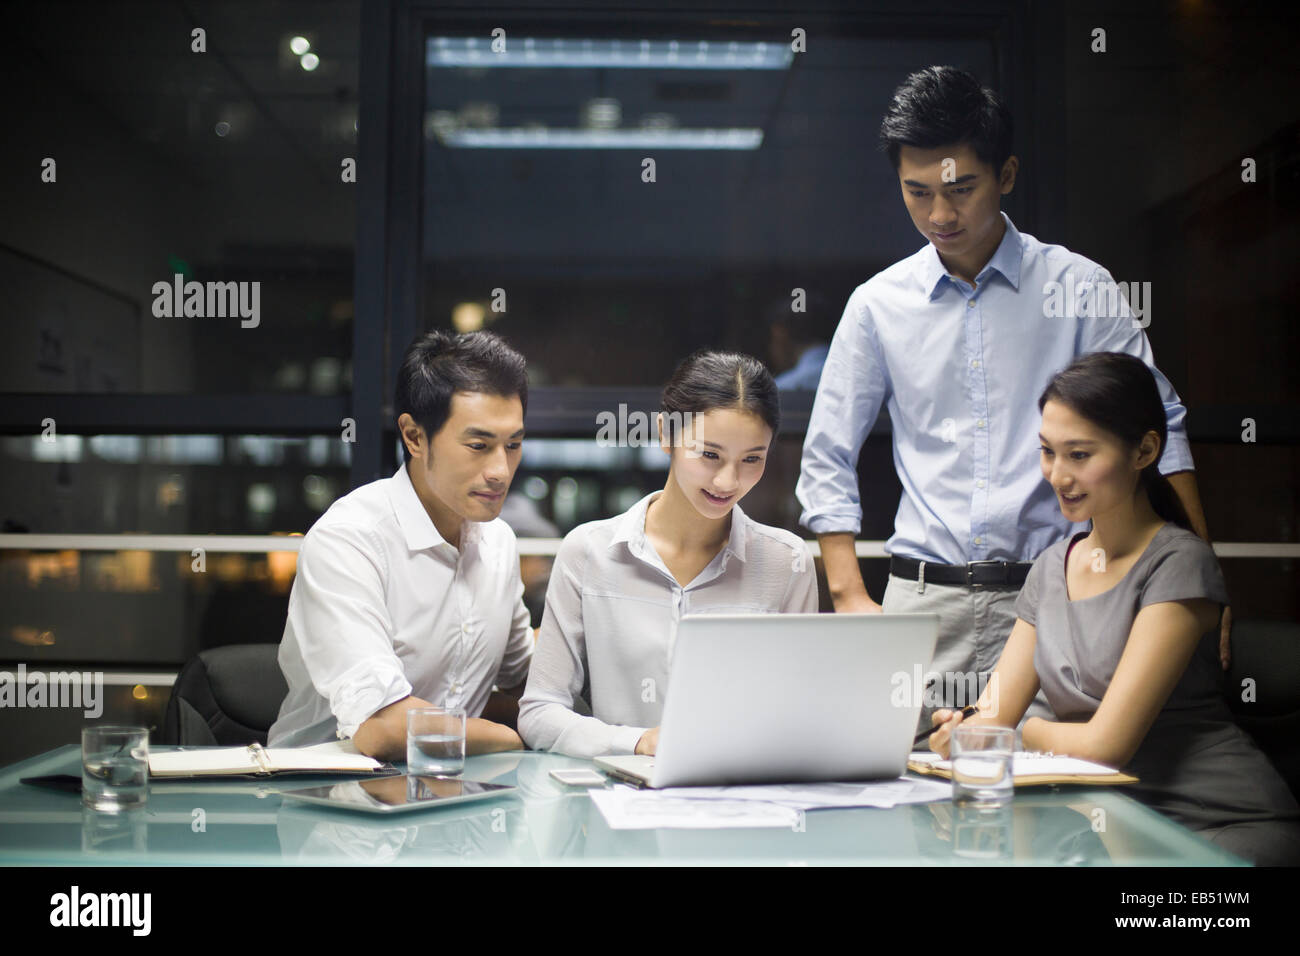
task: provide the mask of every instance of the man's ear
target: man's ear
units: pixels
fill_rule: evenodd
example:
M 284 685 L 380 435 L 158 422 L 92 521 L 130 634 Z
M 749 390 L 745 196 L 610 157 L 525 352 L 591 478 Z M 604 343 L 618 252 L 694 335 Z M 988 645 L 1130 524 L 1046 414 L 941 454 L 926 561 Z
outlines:
M 1013 190 L 1018 173 L 1019 164 L 1018 157 L 1011 155 L 1005 162 L 1000 173 L 999 186 L 1002 195 L 1008 194 Z
M 665 418 L 662 412 L 656 414 L 656 424 L 660 447 L 667 454 L 671 457 L 672 451 L 672 445 L 670 440 L 665 431 Z
M 408 451 L 414 459 L 420 459 L 423 446 L 428 443 L 423 430 L 409 413 L 404 413 L 397 419 L 397 424 L 401 438 Z

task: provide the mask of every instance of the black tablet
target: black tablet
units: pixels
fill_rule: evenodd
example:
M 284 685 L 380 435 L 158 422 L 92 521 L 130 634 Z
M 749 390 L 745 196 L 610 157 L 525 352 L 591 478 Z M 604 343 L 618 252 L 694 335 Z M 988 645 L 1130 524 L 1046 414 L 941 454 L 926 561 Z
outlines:
M 492 798 L 515 792 L 514 786 L 465 780 L 455 777 L 396 775 L 373 779 L 344 781 L 328 785 L 283 791 L 281 797 L 334 808 L 381 814 L 390 814 Z

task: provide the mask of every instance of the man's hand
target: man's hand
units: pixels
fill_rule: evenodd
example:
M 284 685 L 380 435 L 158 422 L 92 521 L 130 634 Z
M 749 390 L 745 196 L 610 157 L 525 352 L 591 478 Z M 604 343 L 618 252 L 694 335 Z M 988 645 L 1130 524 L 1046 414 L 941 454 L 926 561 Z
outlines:
M 364 722 L 353 736 L 353 743 L 361 753 L 381 760 L 402 761 L 406 760 L 407 712 L 412 709 L 433 707 L 430 703 L 411 695 L 382 708 Z M 466 755 L 525 749 L 521 738 L 511 727 L 483 718 L 469 718 L 466 722 Z
M 1224 605 L 1220 623 L 1220 642 L 1219 653 L 1222 669 L 1226 671 L 1230 665 L 1230 642 L 1232 619 L 1230 606 Z
M 640 755 L 655 755 L 659 736 L 659 728 L 657 727 L 646 731 L 638 741 L 635 750 L 635 754 Z
M 883 607 L 871 599 L 865 589 L 861 591 L 846 595 L 833 599 L 835 613 L 883 613 Z
M 505 725 L 482 718 L 469 718 L 466 723 L 466 754 L 471 755 L 526 749 L 522 740 L 515 730 Z

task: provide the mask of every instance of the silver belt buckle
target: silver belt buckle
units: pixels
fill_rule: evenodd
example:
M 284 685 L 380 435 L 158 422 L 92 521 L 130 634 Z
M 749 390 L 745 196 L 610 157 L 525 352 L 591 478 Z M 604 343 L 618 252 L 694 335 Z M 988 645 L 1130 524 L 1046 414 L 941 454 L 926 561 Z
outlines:
M 967 587 L 974 589 L 981 589 L 991 586 L 982 582 L 976 582 L 974 579 L 974 569 L 978 566 L 1000 566 L 1003 570 L 1003 579 L 1000 583 L 1005 585 L 1007 581 L 1006 569 L 1008 565 L 1007 561 L 987 560 L 985 561 L 971 562 L 967 564 Z

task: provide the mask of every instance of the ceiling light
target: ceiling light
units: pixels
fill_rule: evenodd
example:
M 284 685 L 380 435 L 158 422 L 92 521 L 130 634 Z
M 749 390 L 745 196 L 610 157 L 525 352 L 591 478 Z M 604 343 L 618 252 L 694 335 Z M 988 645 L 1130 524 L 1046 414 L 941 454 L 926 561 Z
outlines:
M 573 129 L 516 127 L 493 129 L 462 129 L 434 130 L 443 145 L 454 148 L 539 149 L 669 149 L 702 150 L 754 150 L 762 146 L 763 130 L 754 128 L 692 129 Z
M 511 38 L 502 52 L 494 52 L 477 37 L 441 37 L 429 37 L 426 46 L 426 66 L 437 67 L 595 68 L 770 70 L 789 69 L 793 61 L 793 52 L 788 42 L 732 41 L 728 42 L 645 40 Z

